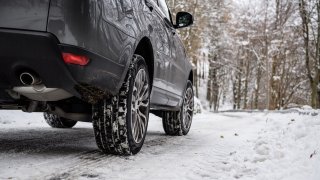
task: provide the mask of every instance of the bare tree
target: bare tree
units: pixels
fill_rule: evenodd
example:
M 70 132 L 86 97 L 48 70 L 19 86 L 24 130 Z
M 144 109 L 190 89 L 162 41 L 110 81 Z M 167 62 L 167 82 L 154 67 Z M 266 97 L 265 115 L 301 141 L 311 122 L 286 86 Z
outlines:
M 186 11 L 193 13 L 195 17 L 195 25 L 190 28 L 179 30 L 181 36 L 194 67 L 194 83 L 196 94 L 210 109 L 216 111 L 226 103 L 233 104 L 235 109 L 246 109 L 250 108 L 259 109 L 280 109 L 289 107 L 295 104 L 311 104 L 314 108 L 320 105 L 319 69 L 320 63 L 320 0 L 269 0 L 244 3 L 233 0 L 222 0 L 218 1 L 206 0 L 183 0 L 179 1 L 169 0 L 169 4 L 175 12 Z M 301 19 L 301 23 L 296 19 Z
M 320 0 L 315 1 L 311 0 L 312 1 L 299 0 L 299 8 L 300 14 L 302 21 L 302 32 L 304 40 L 305 57 L 305 61 L 307 73 L 307 76 L 309 80 L 311 91 L 311 103 L 312 107 L 316 108 L 320 108 L 319 97 L 319 74 L 320 58 L 319 54 L 320 48 Z M 313 20 L 315 17 L 316 21 L 314 23 Z

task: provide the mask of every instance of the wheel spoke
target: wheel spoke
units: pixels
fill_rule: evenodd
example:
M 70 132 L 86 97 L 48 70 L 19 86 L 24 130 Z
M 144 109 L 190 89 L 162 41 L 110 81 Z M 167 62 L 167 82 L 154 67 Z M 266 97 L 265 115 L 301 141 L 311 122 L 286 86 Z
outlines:
M 140 94 L 139 100 L 141 101 L 145 101 L 144 100 L 148 99 L 149 91 L 149 86 L 150 85 L 146 84 L 143 89 L 144 90 L 140 92 L 143 92 L 141 93 Z
M 138 113 L 141 119 L 142 117 L 144 119 L 143 122 L 144 124 L 146 122 L 147 118 L 145 114 L 144 114 L 139 110 L 138 109 Z
M 132 123 L 133 121 L 132 126 L 132 132 L 134 133 L 135 130 L 138 122 L 136 121 L 138 121 L 137 116 L 138 115 L 134 112 L 132 116 Z
M 135 141 L 137 141 L 139 138 L 140 122 L 140 118 L 138 114 L 137 114 L 136 118 L 137 118 L 135 130 L 134 137 L 135 137 Z
M 145 127 L 143 122 L 141 120 L 140 123 L 140 132 L 139 130 L 140 134 L 139 132 L 141 138 L 142 138 L 145 132 Z
M 187 113 L 187 117 L 188 123 L 191 119 L 191 114 Z

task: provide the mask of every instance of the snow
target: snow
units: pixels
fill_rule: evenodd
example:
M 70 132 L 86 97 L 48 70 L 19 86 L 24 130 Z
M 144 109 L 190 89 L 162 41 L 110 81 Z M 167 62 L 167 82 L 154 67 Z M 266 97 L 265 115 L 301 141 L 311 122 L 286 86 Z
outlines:
M 45 123 L 41 114 L 27 114 L 17 111 L 0 111 L 0 179 L 147 179 L 217 179 L 226 180 L 230 179 L 289 180 L 299 180 L 303 179 L 314 180 L 320 179 L 320 111 L 309 109 L 294 109 L 285 111 L 253 112 L 235 112 L 213 113 L 206 112 L 196 115 L 189 135 L 182 137 L 176 137 L 166 136 L 163 131 L 160 118 L 151 115 L 147 137 L 143 149 L 137 156 L 121 157 L 109 155 L 104 155 L 98 151 L 94 141 L 93 131 L 90 123 L 78 123 L 74 129 L 51 129 Z
M 279 76 L 273 76 L 273 80 L 276 81 L 280 81 L 281 79 L 281 77 Z
M 194 97 L 194 114 L 201 113 L 203 110 L 202 104 L 200 100 L 196 97 Z
M 312 110 L 312 107 L 308 105 L 305 105 L 301 107 L 302 109 L 307 110 Z

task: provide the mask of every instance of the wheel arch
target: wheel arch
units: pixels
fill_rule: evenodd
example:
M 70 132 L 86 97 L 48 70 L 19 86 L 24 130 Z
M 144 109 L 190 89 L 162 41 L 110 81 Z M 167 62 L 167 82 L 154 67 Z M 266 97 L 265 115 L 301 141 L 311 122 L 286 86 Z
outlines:
M 193 70 L 191 68 L 188 78 L 188 81 L 189 79 L 192 83 L 193 85 L 194 81 L 194 77 Z
M 143 37 L 139 42 L 134 52 L 134 54 L 135 54 L 139 55 L 143 57 L 148 67 L 150 81 L 151 83 L 151 89 L 152 89 L 154 74 L 154 56 L 153 47 L 151 42 L 149 38 L 147 37 Z

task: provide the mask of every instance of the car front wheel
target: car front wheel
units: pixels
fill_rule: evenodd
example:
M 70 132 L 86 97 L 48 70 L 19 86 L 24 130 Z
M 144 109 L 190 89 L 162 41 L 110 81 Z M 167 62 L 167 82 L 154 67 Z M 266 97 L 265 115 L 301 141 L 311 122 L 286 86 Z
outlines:
M 191 81 L 188 81 L 187 84 L 184 94 L 183 103 L 179 111 L 166 111 L 162 113 L 162 118 L 163 126 L 164 130 L 167 135 L 178 136 L 187 135 L 191 127 L 193 115 L 194 107 L 194 94 Z

